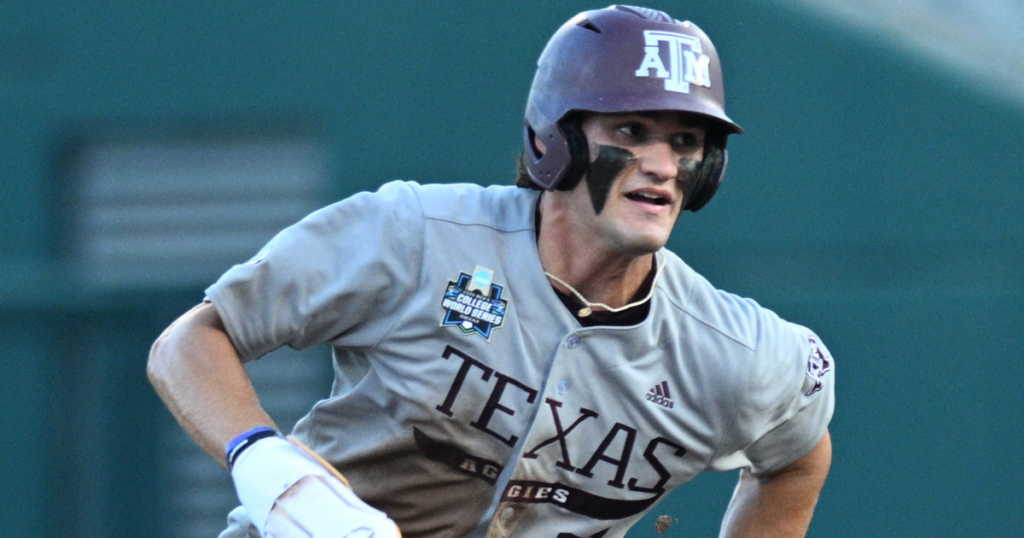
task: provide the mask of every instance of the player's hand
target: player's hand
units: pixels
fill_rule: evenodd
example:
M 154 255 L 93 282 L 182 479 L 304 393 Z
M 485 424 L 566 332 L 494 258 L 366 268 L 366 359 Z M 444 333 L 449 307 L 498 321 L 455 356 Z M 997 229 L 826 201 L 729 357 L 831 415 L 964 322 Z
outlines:
M 276 437 L 258 441 L 240 455 L 232 468 L 232 474 L 239 497 L 254 524 L 263 536 L 278 538 L 400 538 L 401 534 L 396 524 L 382 512 L 366 504 L 353 493 L 340 473 L 295 439 L 286 440 Z
M 392 538 L 400 536 L 396 524 L 383 513 L 370 507 L 357 498 L 348 487 L 332 477 L 310 475 L 303 478 L 277 499 L 264 528 L 264 536 L 271 538 L 296 538 L 300 537 L 333 538 Z

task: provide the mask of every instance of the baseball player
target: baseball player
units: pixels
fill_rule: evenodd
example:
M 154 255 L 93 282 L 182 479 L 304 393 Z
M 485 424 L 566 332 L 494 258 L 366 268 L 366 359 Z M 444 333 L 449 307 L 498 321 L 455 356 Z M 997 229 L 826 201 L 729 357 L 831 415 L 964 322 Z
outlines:
M 741 469 L 740 479 L 724 517 L 722 537 L 804 536 L 832 457 L 827 427 L 833 408 L 833 360 L 814 332 L 776 316 L 753 301 L 719 291 L 664 246 L 682 210 L 700 210 L 716 192 L 726 166 L 726 138 L 743 130 L 725 114 L 720 61 L 709 38 L 696 26 L 651 9 L 614 6 L 579 14 L 558 30 L 542 53 L 527 104 L 518 186 L 434 185 L 395 181 L 321 209 L 280 233 L 249 262 L 233 267 L 206 291 L 206 300 L 170 326 L 153 346 L 149 377 L 173 414 L 199 444 L 231 472 L 241 503 L 221 536 L 592 537 L 619 538 L 671 491 L 706 470 Z M 286 344 L 299 349 L 322 343 L 333 346 L 336 378 L 331 397 L 319 402 L 286 439 L 263 411 L 241 365 Z

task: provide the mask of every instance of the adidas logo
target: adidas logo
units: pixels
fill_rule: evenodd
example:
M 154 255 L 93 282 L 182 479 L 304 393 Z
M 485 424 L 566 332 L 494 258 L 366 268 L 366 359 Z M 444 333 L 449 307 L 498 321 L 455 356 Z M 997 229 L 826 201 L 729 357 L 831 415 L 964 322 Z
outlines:
M 654 387 L 646 394 L 646 399 L 657 404 L 670 409 L 674 407 L 674 404 L 671 398 L 668 385 L 666 381 L 664 381 Z

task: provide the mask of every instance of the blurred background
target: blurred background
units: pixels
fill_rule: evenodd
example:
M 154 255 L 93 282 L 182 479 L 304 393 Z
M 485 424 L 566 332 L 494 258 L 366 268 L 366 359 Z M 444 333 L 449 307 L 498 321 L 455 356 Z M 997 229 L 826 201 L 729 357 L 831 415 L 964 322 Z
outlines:
M 147 348 L 165 326 L 203 297 L 203 289 L 227 268 L 250 257 L 274 232 L 318 206 L 398 177 L 426 182 L 509 183 L 521 142 L 522 114 L 536 59 L 554 29 L 578 11 L 606 5 L 573 1 L 229 1 L 1 0 L 0 5 L 0 436 L 0 516 L 3 536 L 216 536 L 235 501 L 229 478 L 181 433 L 145 379 Z M 714 201 L 699 214 L 682 216 L 670 247 L 713 282 L 817 330 L 837 358 L 839 383 L 833 433 L 834 463 L 809 534 L 816 537 L 1024 537 L 1024 404 L 1024 149 L 1024 9 L 1018 0 L 657 0 L 647 5 L 698 23 L 714 40 L 724 65 L 729 115 L 748 132 L 731 140 L 728 177 Z M 276 352 L 250 368 L 269 410 L 286 427 L 328 391 L 331 373 L 326 349 Z M 714 536 L 736 474 L 704 475 L 668 496 L 629 536 L 654 537 L 654 518 L 669 514 L 676 522 L 664 536 Z

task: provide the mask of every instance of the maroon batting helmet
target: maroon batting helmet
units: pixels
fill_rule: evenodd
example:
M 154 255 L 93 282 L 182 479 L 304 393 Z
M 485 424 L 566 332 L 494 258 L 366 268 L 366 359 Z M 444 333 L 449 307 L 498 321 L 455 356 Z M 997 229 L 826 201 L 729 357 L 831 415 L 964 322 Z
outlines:
M 583 111 L 605 113 L 670 110 L 698 114 L 709 120 L 705 163 L 686 204 L 686 209 L 696 211 L 709 201 L 720 183 L 726 164 L 725 141 L 728 134 L 739 134 L 744 131 L 725 114 L 721 67 L 717 52 L 706 34 L 693 23 L 677 21 L 664 12 L 646 8 L 614 5 L 604 9 L 583 12 L 569 20 L 556 32 L 542 52 L 527 102 L 524 133 L 528 173 L 535 184 L 549 191 L 557 188 L 569 171 L 574 156 L 560 123 L 570 112 Z M 546 148 L 543 155 L 536 149 L 535 138 L 541 138 Z

